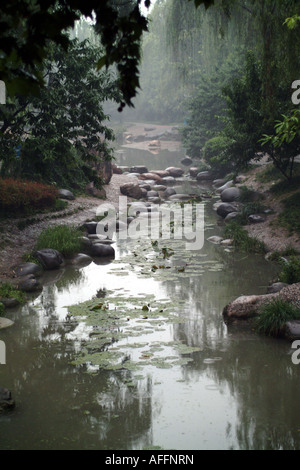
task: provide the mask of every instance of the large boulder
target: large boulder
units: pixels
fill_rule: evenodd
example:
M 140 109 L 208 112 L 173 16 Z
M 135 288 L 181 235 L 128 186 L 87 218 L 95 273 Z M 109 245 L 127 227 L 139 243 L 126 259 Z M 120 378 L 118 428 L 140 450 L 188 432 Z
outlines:
M 143 192 L 140 187 L 139 184 L 129 182 L 131 183 L 125 183 L 120 186 L 120 191 L 123 195 L 136 199 L 141 199 L 143 196 Z
M 240 189 L 235 187 L 231 187 L 226 189 L 221 192 L 221 200 L 224 202 L 229 202 L 227 203 L 233 202 L 239 199 L 240 195 Z
M 234 184 L 232 180 L 227 182 L 226 183 L 219 187 L 217 187 L 216 191 L 217 193 L 221 193 L 225 190 L 232 187 L 233 185 L 234 187 Z
M 64 259 L 61 253 L 56 250 L 52 249 L 43 249 L 35 252 L 34 255 L 38 260 L 40 262 L 44 269 L 49 270 L 57 269 L 61 267 L 64 263 Z
M 154 170 L 152 171 L 151 169 L 150 173 L 153 174 L 155 174 L 159 176 L 161 178 L 163 178 L 171 175 L 169 173 L 167 170 Z
M 168 188 L 164 191 L 163 195 L 166 199 L 167 198 L 176 194 L 176 190 L 173 188 Z
M 170 184 L 174 184 L 176 183 L 176 179 L 172 176 L 169 176 L 162 178 L 163 182 L 163 184 L 169 185 Z
M 212 180 L 212 173 L 209 171 L 201 171 L 203 172 L 199 172 L 196 177 L 197 181 L 208 181 Z
M 246 319 L 251 318 L 255 316 L 259 313 L 259 310 L 263 304 L 272 301 L 277 294 L 268 294 L 264 295 L 257 295 L 241 296 L 231 302 L 224 308 L 223 313 L 224 320 L 227 322 L 231 321 L 235 319 Z
M 189 157 L 187 156 L 181 160 L 181 163 L 186 166 L 192 165 L 193 164 L 193 160 Z
M 223 218 L 225 219 L 227 215 L 233 212 L 237 212 L 237 208 L 233 205 L 228 203 L 223 203 L 219 205 L 217 209 L 217 214 Z
M 114 248 L 110 245 L 99 242 L 92 245 L 90 249 L 90 255 L 93 257 L 114 258 L 115 256 L 115 252 Z
M 170 167 L 165 170 L 169 173 L 170 176 L 175 178 L 180 177 L 184 174 L 184 170 L 180 168 L 174 167 Z
M 26 276 L 32 274 L 36 276 L 38 276 L 42 274 L 43 270 L 41 266 L 36 263 L 28 262 L 27 263 L 23 263 L 13 268 L 13 272 L 16 277 Z
M 162 178 L 158 175 L 154 173 L 148 173 L 147 172 L 139 175 L 139 179 L 144 180 L 153 180 L 158 183 L 161 184 L 162 182 Z

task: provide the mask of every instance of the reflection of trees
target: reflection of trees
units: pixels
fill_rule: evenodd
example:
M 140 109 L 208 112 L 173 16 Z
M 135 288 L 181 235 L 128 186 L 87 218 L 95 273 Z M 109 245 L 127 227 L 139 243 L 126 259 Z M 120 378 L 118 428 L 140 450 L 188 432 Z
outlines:
M 147 150 L 130 148 L 126 147 L 122 147 L 122 154 L 118 154 L 118 165 L 125 166 L 144 165 L 150 170 L 163 170 L 171 166 L 181 166 L 180 160 L 184 157 L 184 150 L 175 151 L 171 151 L 167 149 L 163 149 L 156 155 Z

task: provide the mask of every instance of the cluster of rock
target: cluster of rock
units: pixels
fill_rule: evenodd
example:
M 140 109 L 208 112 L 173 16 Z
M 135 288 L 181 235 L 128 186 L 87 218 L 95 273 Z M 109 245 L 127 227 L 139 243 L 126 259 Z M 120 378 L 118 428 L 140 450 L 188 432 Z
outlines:
M 140 142 L 159 140 L 166 141 L 179 141 L 180 139 L 179 130 L 175 127 L 169 130 L 161 132 L 155 132 L 156 128 L 151 126 L 147 126 L 143 128 L 145 132 L 140 134 L 136 135 L 126 132 L 123 135 L 125 143 Z
M 162 201 L 167 199 L 179 201 L 190 199 L 193 195 L 177 194 L 177 193 L 173 186 L 179 181 L 181 181 L 185 173 L 184 169 L 176 167 L 170 167 L 164 170 L 149 170 L 144 166 L 136 166 L 132 167 L 120 167 L 123 173 L 137 178 L 139 182 L 131 182 L 125 183 L 120 186 L 120 190 L 121 194 L 131 198 L 140 200 L 142 199 L 154 203 L 159 203 Z

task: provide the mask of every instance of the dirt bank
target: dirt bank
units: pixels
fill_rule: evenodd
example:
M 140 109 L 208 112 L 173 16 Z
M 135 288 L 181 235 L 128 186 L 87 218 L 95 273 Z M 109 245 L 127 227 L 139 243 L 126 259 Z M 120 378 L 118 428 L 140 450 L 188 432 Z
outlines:
M 107 197 L 106 201 L 97 198 L 85 196 L 78 197 L 73 201 L 69 201 L 67 209 L 56 213 L 40 214 L 26 218 L 5 220 L 0 223 L 0 281 L 8 279 L 12 277 L 12 268 L 18 264 L 23 262 L 23 255 L 30 252 L 33 248 L 38 237 L 41 231 L 50 226 L 60 224 L 73 225 L 77 226 L 83 224 L 86 220 L 90 220 L 94 218 L 98 206 L 106 202 L 110 202 L 117 208 L 120 194 L 120 185 L 129 181 L 129 177 L 125 175 L 113 175 L 109 184 L 104 187 Z M 20 222 L 23 226 L 29 223 L 24 229 L 20 229 Z M 132 176 L 130 180 L 136 180 Z

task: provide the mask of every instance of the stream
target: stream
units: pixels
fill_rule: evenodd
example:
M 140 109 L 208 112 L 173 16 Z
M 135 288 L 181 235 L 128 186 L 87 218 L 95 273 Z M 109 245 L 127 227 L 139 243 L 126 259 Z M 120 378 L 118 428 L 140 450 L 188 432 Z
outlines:
M 151 240 L 117 240 L 115 244 L 116 256 L 112 262 L 94 262 L 82 268 L 69 266 L 43 275 L 43 290 L 22 307 L 10 310 L 8 317 L 16 322 L 14 326 L 1 331 L 1 338 L 6 344 L 6 366 L 0 366 L 0 384 L 11 390 L 16 406 L 13 411 L 0 415 L 0 449 L 66 449 L 133 450 L 156 449 L 197 450 L 300 449 L 300 412 L 297 400 L 300 370 L 291 360 L 291 348 L 288 342 L 260 336 L 243 324 L 226 326 L 221 312 L 226 304 L 240 295 L 263 294 L 277 272 L 277 266 L 260 256 L 240 253 L 206 241 L 210 236 L 223 234 L 212 206 L 216 198 L 203 200 L 205 217 L 205 243 L 201 250 L 189 251 L 181 239 L 155 243 Z M 157 155 L 141 150 L 124 147 L 119 157 L 120 165 L 145 165 L 157 170 L 180 165 L 184 150 L 164 150 Z M 177 184 L 178 192 L 200 193 L 207 188 L 183 178 Z M 173 254 L 166 257 L 162 249 L 167 247 Z M 88 307 L 93 316 L 85 315 Z

